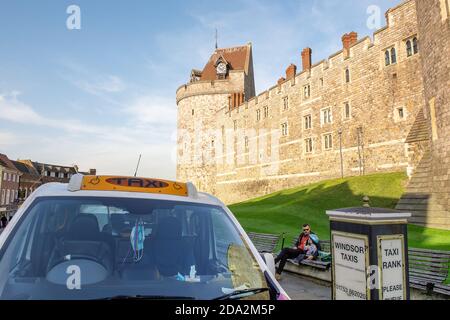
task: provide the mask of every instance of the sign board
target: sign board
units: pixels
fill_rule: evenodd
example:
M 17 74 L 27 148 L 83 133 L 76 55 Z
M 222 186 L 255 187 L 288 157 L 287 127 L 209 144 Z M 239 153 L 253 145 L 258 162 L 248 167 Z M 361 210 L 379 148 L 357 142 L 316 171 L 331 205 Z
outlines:
M 380 300 L 405 300 L 406 296 L 405 283 L 406 283 L 405 268 L 404 239 L 403 235 L 399 234 L 400 235 L 383 235 L 377 236 L 378 259 L 379 259 L 378 264 L 381 270 L 381 277 Z
M 188 196 L 188 191 L 186 183 L 181 183 L 167 180 L 132 177 L 110 176 L 88 176 L 83 176 L 81 187 L 81 190 L 113 191 L 138 192 L 167 194 L 181 196 Z
M 369 264 L 368 244 L 368 240 L 367 236 L 363 235 L 347 233 L 336 231 L 332 231 L 331 236 L 332 255 L 333 283 L 333 298 L 336 300 L 366 300 L 370 299 L 370 291 L 367 285 L 367 268 Z

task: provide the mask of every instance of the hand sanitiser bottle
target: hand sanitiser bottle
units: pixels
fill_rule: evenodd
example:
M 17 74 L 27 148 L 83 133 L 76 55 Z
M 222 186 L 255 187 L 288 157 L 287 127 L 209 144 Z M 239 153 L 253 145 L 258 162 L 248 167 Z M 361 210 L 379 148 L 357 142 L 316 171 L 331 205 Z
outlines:
M 193 280 L 195 279 L 196 273 L 195 265 L 192 265 L 190 271 L 190 279 Z

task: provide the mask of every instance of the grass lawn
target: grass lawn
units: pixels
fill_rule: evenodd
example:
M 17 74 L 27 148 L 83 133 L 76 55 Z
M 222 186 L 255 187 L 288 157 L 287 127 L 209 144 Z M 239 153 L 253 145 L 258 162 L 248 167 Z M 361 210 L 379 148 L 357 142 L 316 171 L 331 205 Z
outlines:
M 317 233 L 320 239 L 330 239 L 329 220 L 324 210 L 349 207 L 362 205 L 362 197 L 367 194 L 370 199 L 370 205 L 374 207 L 394 208 L 402 193 L 408 178 L 405 173 L 386 173 L 330 180 L 285 190 L 229 206 L 246 231 L 277 234 L 285 233 L 286 244 L 290 245 L 292 238 L 298 235 L 302 224 L 309 223 L 313 231 Z M 410 247 L 425 248 L 443 250 L 450 250 L 450 231 L 433 229 L 410 225 L 408 229 L 408 243 Z

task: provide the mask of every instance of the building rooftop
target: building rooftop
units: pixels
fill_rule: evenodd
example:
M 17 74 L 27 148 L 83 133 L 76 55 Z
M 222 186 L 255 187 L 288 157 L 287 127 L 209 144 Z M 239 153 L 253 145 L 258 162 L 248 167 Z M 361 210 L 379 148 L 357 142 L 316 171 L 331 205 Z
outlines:
M 0 165 L 8 169 L 18 171 L 18 170 L 10 159 L 4 154 L 1 154 L 0 152 Z
M 221 58 L 227 62 L 228 66 L 228 70 L 242 70 L 248 72 L 249 63 L 249 59 L 251 52 L 251 44 L 248 45 L 237 47 L 216 49 L 205 66 L 201 74 L 201 80 L 208 80 L 212 81 L 217 79 L 216 67 L 215 65 L 218 59 Z

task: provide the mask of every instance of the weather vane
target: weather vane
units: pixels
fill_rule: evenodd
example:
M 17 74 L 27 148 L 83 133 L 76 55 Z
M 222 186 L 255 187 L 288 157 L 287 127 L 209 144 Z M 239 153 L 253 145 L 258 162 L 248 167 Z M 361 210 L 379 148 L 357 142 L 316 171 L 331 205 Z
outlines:
M 215 49 L 218 49 L 218 32 L 216 27 L 215 32 Z

